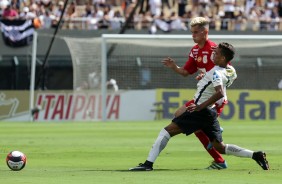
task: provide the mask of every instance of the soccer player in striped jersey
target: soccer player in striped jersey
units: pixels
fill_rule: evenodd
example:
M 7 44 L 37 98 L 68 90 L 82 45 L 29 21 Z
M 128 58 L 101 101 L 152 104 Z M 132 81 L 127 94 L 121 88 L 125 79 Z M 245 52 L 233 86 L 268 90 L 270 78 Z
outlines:
M 222 154 L 232 155 L 240 157 L 252 158 L 254 160 L 265 170 L 269 170 L 268 162 L 266 159 L 266 154 L 261 151 L 257 151 L 257 152 L 240 147 L 236 145 L 223 143 L 222 135 L 217 117 L 217 111 L 215 107 L 215 103 L 226 95 L 226 88 L 229 84 L 230 80 L 229 79 L 230 75 L 227 69 L 228 67 L 228 62 L 233 59 L 235 52 L 233 46 L 227 43 L 220 43 L 216 49 L 214 59 L 215 67 L 206 73 L 204 77 L 197 83 L 197 90 L 194 96 L 193 102 L 188 106 L 186 111 L 178 117 L 174 118 L 170 124 L 161 130 L 149 153 L 148 157 L 146 161 L 133 168 L 130 168 L 131 171 L 152 171 L 154 163 L 160 153 L 166 146 L 170 138 L 181 133 L 186 134 L 187 136 L 198 130 L 202 130 L 208 137 L 214 147 L 218 151 Z
M 194 74 L 198 71 L 202 72 L 197 77 L 198 80 L 207 72 L 214 67 L 214 50 L 217 45 L 213 42 L 208 39 L 209 25 L 208 20 L 203 17 L 195 17 L 190 23 L 190 28 L 192 35 L 193 39 L 196 44 L 191 50 L 187 61 L 183 67 L 177 66 L 174 60 L 170 58 L 167 58 L 162 61 L 163 65 L 170 68 L 179 74 L 185 77 Z M 227 164 L 223 157 L 212 147 L 210 147 L 210 142 L 207 136 L 203 132 L 199 130 L 194 133 L 214 160 L 210 166 L 206 169 L 211 169 L 215 168 L 220 169 L 227 169 Z M 224 106 L 227 102 L 227 98 L 222 98 L 217 104 L 217 110 L 219 115 L 222 111 Z M 186 111 L 186 107 L 190 102 L 189 100 L 185 105 L 181 106 L 175 113 L 175 118 L 181 114 Z M 234 81 L 236 77 L 232 79 Z

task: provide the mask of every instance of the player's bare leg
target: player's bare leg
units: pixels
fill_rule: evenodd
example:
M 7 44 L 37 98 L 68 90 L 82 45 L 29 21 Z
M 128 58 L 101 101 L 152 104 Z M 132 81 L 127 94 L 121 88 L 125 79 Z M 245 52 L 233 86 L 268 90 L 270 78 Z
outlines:
M 184 113 L 187 109 L 185 105 L 184 105 L 180 107 L 175 111 L 174 116 L 175 117 L 177 117 Z
M 153 170 L 153 164 L 162 150 L 165 148 L 170 138 L 183 132 L 182 131 L 176 124 L 172 122 L 172 123 L 168 125 L 168 126 L 161 130 L 150 151 L 146 161 L 143 163 L 141 163 L 137 166 L 133 168 L 131 168 L 128 170 L 135 171 L 149 171 Z

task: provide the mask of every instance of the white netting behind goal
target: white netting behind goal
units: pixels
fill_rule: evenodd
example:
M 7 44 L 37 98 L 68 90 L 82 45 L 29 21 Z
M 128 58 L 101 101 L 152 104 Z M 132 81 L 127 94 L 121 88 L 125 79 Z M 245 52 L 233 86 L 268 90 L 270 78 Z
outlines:
M 101 84 L 101 77 L 105 77 L 105 81 L 111 81 L 113 78 L 117 83 L 120 89 L 141 89 L 164 88 L 195 88 L 197 81 L 177 75 L 169 69 L 162 66 L 161 60 L 168 56 L 173 58 L 179 66 L 183 66 L 187 60 L 189 52 L 194 43 L 190 35 L 104 35 L 103 39 L 99 38 L 92 39 L 86 38 L 65 38 L 71 52 L 74 72 L 74 79 L 73 83 L 74 89 L 85 88 L 87 89 L 100 88 Z M 282 45 L 282 36 L 244 35 L 211 35 L 210 39 L 216 43 L 223 42 L 230 42 L 236 49 L 237 54 L 232 63 L 238 70 L 239 75 L 238 79 L 231 88 L 250 89 L 272 89 L 281 78 L 281 64 L 280 59 L 282 54 L 279 51 Z M 106 57 L 105 65 L 106 69 L 105 76 L 101 76 L 101 65 L 102 61 L 101 44 L 102 39 L 105 41 L 106 49 L 105 53 Z
M 99 88 L 101 79 L 101 43 L 100 38 L 66 38 L 67 37 L 64 38 L 70 50 L 73 66 L 73 88 L 78 90 L 85 89 L 95 89 Z

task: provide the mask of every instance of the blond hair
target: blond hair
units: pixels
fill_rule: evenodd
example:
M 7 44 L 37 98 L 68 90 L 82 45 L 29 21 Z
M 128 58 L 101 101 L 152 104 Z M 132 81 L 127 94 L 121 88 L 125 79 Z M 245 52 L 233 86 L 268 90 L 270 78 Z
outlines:
M 209 27 L 209 22 L 206 18 L 202 17 L 196 17 L 192 19 L 190 23 L 190 28 L 198 25 L 199 26 L 207 29 L 208 31 Z

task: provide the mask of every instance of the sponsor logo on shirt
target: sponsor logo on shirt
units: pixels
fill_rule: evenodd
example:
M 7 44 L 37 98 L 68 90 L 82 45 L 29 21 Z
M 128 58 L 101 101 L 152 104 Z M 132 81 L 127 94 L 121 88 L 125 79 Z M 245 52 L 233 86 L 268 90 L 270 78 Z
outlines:
M 203 61 L 202 60 L 202 57 L 198 57 L 197 60 L 199 62 Z
M 213 76 L 213 81 L 214 81 L 219 78 L 219 76 L 216 71 L 215 73 L 214 71 Z

